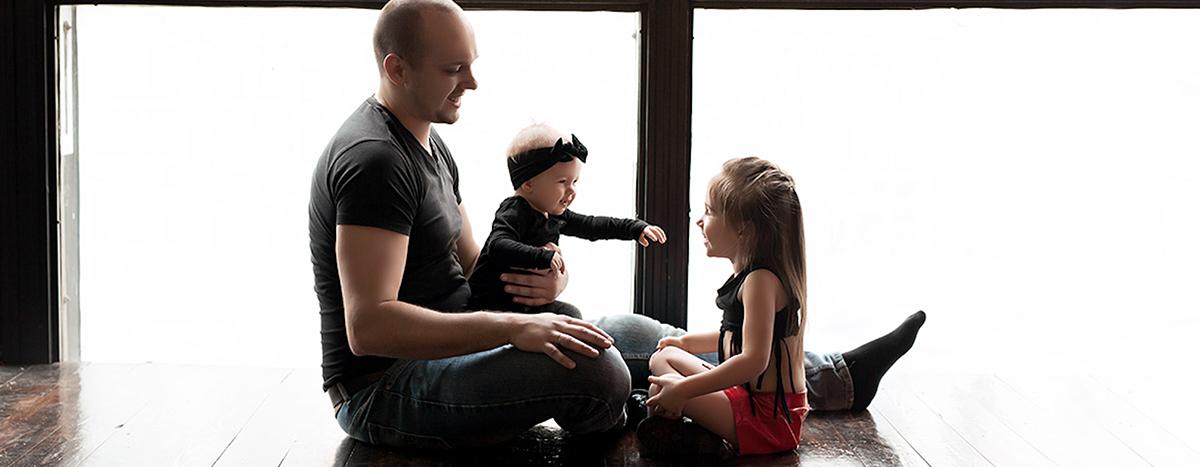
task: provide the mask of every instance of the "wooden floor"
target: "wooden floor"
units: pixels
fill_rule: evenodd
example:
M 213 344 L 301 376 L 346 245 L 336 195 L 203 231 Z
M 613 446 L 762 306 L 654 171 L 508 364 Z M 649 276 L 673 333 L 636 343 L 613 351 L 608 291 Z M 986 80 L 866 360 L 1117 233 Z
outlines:
M 334 421 L 316 369 L 258 369 L 171 365 L 62 364 L 24 367 L 0 367 L 0 465 L 97 465 L 104 466 L 227 465 L 231 466 L 286 465 L 667 465 L 640 458 L 632 433 L 601 449 L 579 446 L 563 439 L 561 430 L 542 424 L 511 444 L 494 450 L 444 454 L 399 452 L 368 446 L 345 437 Z M 1114 388 L 1093 377 L 1077 375 L 1016 375 L 912 374 L 890 375 L 869 412 L 860 415 L 815 413 L 807 422 L 805 442 L 796 454 L 740 458 L 738 465 L 931 465 L 935 466 L 1142 465 L 1200 465 L 1200 431 L 1196 406 L 1166 407 L 1161 402 L 1164 381 Z

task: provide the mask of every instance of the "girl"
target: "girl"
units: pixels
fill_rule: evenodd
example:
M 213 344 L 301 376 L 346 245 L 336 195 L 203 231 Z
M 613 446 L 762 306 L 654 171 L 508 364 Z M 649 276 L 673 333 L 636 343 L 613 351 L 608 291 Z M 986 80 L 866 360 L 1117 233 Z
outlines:
M 727 161 L 709 184 L 704 216 L 698 220 L 708 256 L 729 259 L 735 272 L 718 291 L 717 306 L 724 312 L 720 331 L 663 338 L 651 360 L 650 397 L 645 403 L 653 415 L 639 426 L 638 437 L 648 455 L 677 453 L 697 448 L 662 435 L 664 430 L 682 428 L 670 420 L 685 416 L 729 442 L 739 454 L 757 454 L 793 450 L 799 445 L 803 422 L 809 410 L 804 383 L 803 334 L 806 321 L 806 279 L 803 216 L 792 178 L 772 163 L 758 158 L 750 157 Z M 693 354 L 717 351 L 720 364 L 714 368 Z

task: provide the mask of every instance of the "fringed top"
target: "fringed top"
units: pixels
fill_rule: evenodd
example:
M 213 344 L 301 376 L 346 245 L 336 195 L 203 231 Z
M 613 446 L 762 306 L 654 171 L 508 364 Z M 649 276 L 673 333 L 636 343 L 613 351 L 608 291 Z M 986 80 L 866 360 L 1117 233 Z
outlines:
M 742 353 L 742 331 L 744 324 L 744 306 L 739 296 L 739 292 L 746 278 L 754 271 L 760 269 L 772 270 L 765 265 L 756 262 L 728 279 L 724 285 L 719 289 L 716 304 L 724 313 L 718 341 L 718 360 L 723 363 L 727 358 Z M 799 334 L 799 302 L 795 297 L 791 297 L 788 303 L 775 312 L 772 337 L 772 350 L 775 357 L 776 385 L 774 411 L 775 417 L 782 410 L 789 419 L 791 414 L 786 405 L 785 390 L 782 375 L 783 364 L 785 357 L 789 369 L 791 365 L 790 349 L 784 345 L 784 339 Z M 731 333 L 731 355 L 725 355 L 725 333 Z M 756 386 L 761 386 L 769 368 L 758 377 Z M 792 392 L 797 393 L 793 379 L 789 379 Z M 745 385 L 747 392 L 754 392 L 749 381 Z M 751 404 L 751 412 L 755 411 L 754 404 Z M 773 271 L 777 276 L 783 277 Z

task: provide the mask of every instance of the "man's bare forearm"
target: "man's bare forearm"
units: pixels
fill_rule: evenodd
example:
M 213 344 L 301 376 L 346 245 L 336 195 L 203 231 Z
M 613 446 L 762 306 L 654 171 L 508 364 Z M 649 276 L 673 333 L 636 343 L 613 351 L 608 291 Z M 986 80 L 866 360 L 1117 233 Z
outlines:
M 369 355 L 410 359 L 435 359 L 468 354 L 494 348 L 509 343 L 515 329 L 519 327 L 520 316 L 508 313 L 482 312 L 460 313 L 442 313 L 400 301 L 392 301 L 375 305 L 379 308 L 367 313 L 351 313 L 346 316 L 370 316 L 372 319 L 346 323 L 352 350 L 356 355 Z

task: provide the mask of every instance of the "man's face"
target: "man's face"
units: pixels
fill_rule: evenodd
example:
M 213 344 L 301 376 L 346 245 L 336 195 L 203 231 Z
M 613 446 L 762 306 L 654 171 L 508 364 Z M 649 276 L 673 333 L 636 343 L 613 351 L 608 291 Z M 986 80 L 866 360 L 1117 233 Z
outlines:
M 404 81 L 404 90 L 412 104 L 414 116 L 435 123 L 453 123 L 457 121 L 461 98 L 466 90 L 478 87 L 470 67 L 477 56 L 473 30 L 460 15 L 442 11 L 427 11 L 423 16 L 422 41 L 425 56 L 406 67 L 407 74 Z
M 536 210 L 553 215 L 561 215 L 575 199 L 575 184 L 578 180 L 583 164 L 577 159 L 573 158 L 568 162 L 560 162 L 524 183 L 521 188 L 521 194 Z

